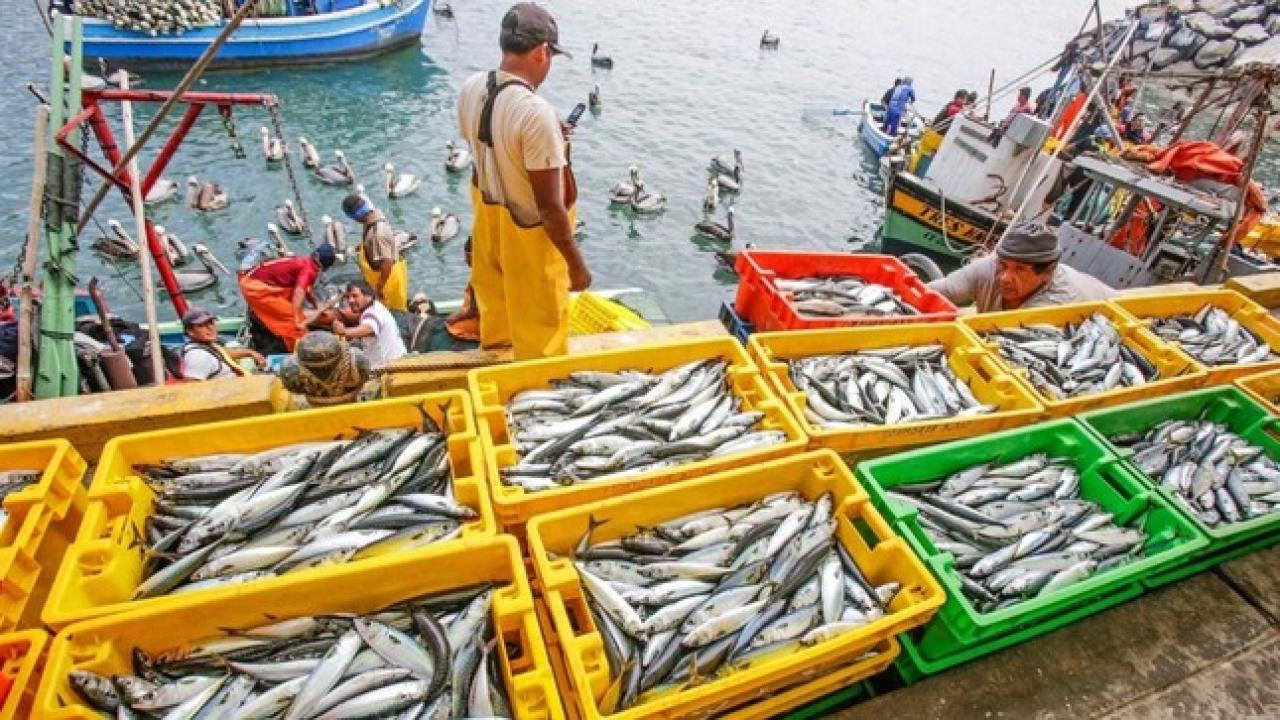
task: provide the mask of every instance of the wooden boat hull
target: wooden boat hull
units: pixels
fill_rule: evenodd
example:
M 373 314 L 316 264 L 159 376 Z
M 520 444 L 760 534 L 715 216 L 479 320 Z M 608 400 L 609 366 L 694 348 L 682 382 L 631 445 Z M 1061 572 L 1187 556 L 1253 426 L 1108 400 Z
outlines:
M 991 215 L 960 203 L 949 201 L 945 204 L 945 211 L 939 194 L 919 179 L 908 173 L 899 172 L 893 175 L 887 187 L 885 219 L 880 231 L 882 245 L 885 251 L 895 255 L 910 252 L 923 252 L 945 269 L 956 267 L 989 237 L 997 238 L 1003 233 L 1004 223 L 998 223 Z
M 418 42 L 430 8 L 431 0 L 384 0 L 346 10 L 318 15 L 264 19 L 245 22 L 229 39 L 212 62 L 214 68 L 238 68 L 304 64 L 364 58 Z M 197 59 L 220 32 L 220 26 L 197 28 L 178 35 L 149 36 L 143 33 L 117 29 L 106 21 L 88 18 L 83 20 L 83 50 L 85 58 L 103 58 L 111 68 L 150 69 L 185 68 Z

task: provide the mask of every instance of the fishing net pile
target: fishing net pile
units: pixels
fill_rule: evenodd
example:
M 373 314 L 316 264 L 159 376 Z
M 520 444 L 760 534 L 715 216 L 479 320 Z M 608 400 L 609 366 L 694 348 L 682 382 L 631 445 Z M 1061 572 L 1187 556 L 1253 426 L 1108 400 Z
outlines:
M 156 36 L 162 34 L 178 34 L 197 27 L 216 25 L 223 19 L 222 0 L 76 0 L 74 7 L 75 13 L 82 16 L 99 18 L 110 22 L 117 28 Z

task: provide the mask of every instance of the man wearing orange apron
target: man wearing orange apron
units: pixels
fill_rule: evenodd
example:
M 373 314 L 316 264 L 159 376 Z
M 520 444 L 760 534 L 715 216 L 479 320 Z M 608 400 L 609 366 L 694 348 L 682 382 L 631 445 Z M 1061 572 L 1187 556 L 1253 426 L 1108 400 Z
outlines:
M 460 130 L 471 147 L 474 158 L 472 184 L 474 257 L 472 283 L 480 316 L 480 338 L 483 348 L 511 345 L 517 360 L 559 355 L 567 353 L 569 290 L 584 290 L 592 283 L 590 274 L 574 242 L 576 190 L 566 151 L 566 130 L 552 107 L 535 92 L 548 76 L 554 55 L 567 54 L 559 47 L 557 23 L 546 10 L 531 2 L 515 4 L 503 18 L 499 42 L 503 55 L 498 70 L 473 75 L 460 90 L 458 109 Z
M 308 301 L 314 306 L 318 305 L 313 288 L 320 272 L 332 266 L 336 255 L 333 247 L 326 243 L 319 246 L 311 255 L 277 259 L 266 262 L 239 276 L 239 285 L 249 308 L 264 326 L 283 341 L 288 351 L 292 352 L 294 345 L 308 330 L 308 319 L 303 310 L 303 301 Z

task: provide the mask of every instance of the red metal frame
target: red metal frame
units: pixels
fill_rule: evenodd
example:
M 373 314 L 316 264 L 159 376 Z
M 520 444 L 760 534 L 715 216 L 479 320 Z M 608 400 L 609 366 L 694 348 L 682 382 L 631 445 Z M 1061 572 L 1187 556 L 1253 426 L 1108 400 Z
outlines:
M 101 106 L 101 102 L 164 102 L 174 94 L 170 91 L 105 89 L 86 90 L 82 94 L 83 109 L 64 124 L 55 135 L 56 142 L 69 154 L 75 157 L 119 189 L 127 201 L 131 200 L 130 187 L 133 178 L 124 168 L 118 173 L 111 172 L 123 156 Z M 203 92 L 186 92 L 178 100 L 188 105 L 186 111 L 146 172 L 141 182 L 141 192 L 145 196 L 161 176 L 176 151 L 207 105 L 215 105 L 220 113 L 229 116 L 234 105 L 274 105 L 278 102 L 274 95 L 258 94 Z M 187 311 L 188 306 L 169 262 L 167 252 L 149 219 L 144 218 L 147 244 L 161 280 L 179 317 Z M 88 123 L 110 166 L 105 166 L 91 158 L 77 146 L 67 141 L 70 134 L 84 123 Z

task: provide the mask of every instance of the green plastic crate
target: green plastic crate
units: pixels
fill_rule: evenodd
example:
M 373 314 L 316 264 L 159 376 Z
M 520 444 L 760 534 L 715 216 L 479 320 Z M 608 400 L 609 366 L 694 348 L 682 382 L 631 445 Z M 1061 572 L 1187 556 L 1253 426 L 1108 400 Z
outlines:
M 1211 528 L 1183 506 L 1172 491 L 1160 487 L 1158 478 L 1149 478 L 1131 462 L 1131 451 L 1110 445 L 1109 436 L 1145 431 L 1167 419 L 1205 419 L 1226 424 L 1231 430 L 1249 442 L 1263 448 L 1267 455 L 1280 460 L 1280 421 L 1254 399 L 1235 387 L 1225 386 L 1174 395 L 1156 400 L 1145 401 L 1080 415 L 1079 421 L 1116 453 L 1142 482 L 1166 498 L 1170 504 L 1209 538 L 1207 546 L 1184 558 L 1181 563 L 1145 580 L 1149 587 L 1166 584 L 1210 568 L 1222 562 L 1270 545 L 1280 540 L 1280 512 L 1223 527 Z
M 864 701 L 874 696 L 870 681 L 862 681 L 849 686 L 792 711 L 783 716 L 784 720 L 809 720 L 826 716 L 841 709 L 846 708 Z
M 1061 420 L 968 440 L 960 441 L 861 463 L 855 471 L 874 502 L 945 587 L 949 598 L 933 620 L 914 636 L 921 655 L 936 664 L 958 656 L 953 665 L 978 656 L 962 657 L 988 643 L 1004 639 L 1006 646 L 1060 626 L 1065 615 L 1075 620 L 1143 593 L 1141 579 L 1179 562 L 1208 543 L 1207 538 L 1159 494 L 1151 492 L 1140 479 L 1095 436 L 1073 420 Z M 897 486 L 938 480 L 966 467 L 986 462 L 1010 463 L 1037 452 L 1075 459 L 1080 475 L 1080 496 L 1093 501 L 1124 525 L 1141 516 L 1144 530 L 1151 538 L 1146 556 L 1057 591 L 996 611 L 981 614 L 963 597 L 951 554 L 938 551 L 918 523 L 915 508 L 889 499 L 885 491 Z

